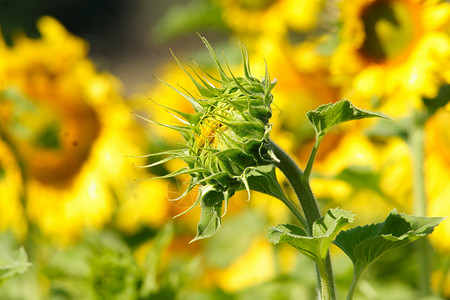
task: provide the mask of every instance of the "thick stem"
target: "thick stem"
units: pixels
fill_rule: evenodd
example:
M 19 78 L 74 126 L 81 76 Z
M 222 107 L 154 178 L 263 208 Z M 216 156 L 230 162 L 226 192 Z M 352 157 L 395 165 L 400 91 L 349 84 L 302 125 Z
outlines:
M 309 236 L 312 236 L 312 226 L 315 221 L 321 217 L 320 211 L 315 198 L 310 187 L 308 179 L 305 179 L 302 172 L 292 158 L 277 145 L 271 141 L 269 147 L 273 150 L 274 155 L 280 160 L 274 164 L 283 172 L 293 189 L 299 201 L 305 216 L 307 224 L 307 231 Z M 324 262 L 323 266 L 318 266 L 318 284 L 321 291 L 321 299 L 336 299 L 334 282 L 330 256 L 328 255 Z
M 414 214 L 418 216 L 427 216 L 427 200 L 425 186 L 424 166 L 425 158 L 425 131 L 424 127 L 426 119 L 425 113 L 415 112 L 413 125 L 409 133 L 409 144 L 412 155 L 412 184 L 413 188 Z M 418 260 L 418 268 L 419 284 L 420 290 L 423 295 L 428 295 L 431 293 L 430 284 L 431 264 L 430 259 L 430 247 L 426 238 L 416 241 Z
M 274 163 L 284 174 L 289 182 L 298 198 L 306 219 L 308 225 L 307 230 L 308 234 L 311 235 L 312 224 L 321 217 L 321 215 L 317 203 L 310 187 L 308 181 L 302 180 L 303 176 L 303 172 L 299 168 L 293 159 L 277 145 L 272 140 L 270 146 L 279 161 Z
M 321 261 L 317 264 L 317 268 L 319 273 L 320 283 L 320 299 L 323 300 L 335 300 L 336 298 L 335 292 L 334 281 L 332 272 L 330 272 L 331 268 L 331 262 L 329 254 L 328 254 L 325 260 Z

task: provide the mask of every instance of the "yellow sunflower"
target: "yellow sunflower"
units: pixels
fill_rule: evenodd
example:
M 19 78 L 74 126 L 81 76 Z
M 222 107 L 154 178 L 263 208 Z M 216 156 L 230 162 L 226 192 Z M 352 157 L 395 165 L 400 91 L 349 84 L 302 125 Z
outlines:
M 44 234 L 63 243 L 69 242 L 78 236 L 84 227 L 99 228 L 111 221 L 116 203 L 129 198 L 137 183 L 134 179 L 143 177 L 125 156 L 144 154 L 140 131 L 120 96 L 118 81 L 109 74 L 97 72 L 87 56 L 87 46 L 84 41 L 71 35 L 55 20 L 48 16 L 39 20 L 38 26 L 42 37 L 36 40 L 21 36 L 15 40 L 13 48 L 7 50 L 0 66 L 1 82 L 1 108 L 6 111 L 0 127 L 17 150 L 18 156 L 24 167 L 28 216 L 31 222 L 36 223 Z
M 341 41 L 332 58 L 331 65 L 331 71 L 336 81 L 340 84 L 346 86 L 367 98 L 375 96 L 381 98 L 386 97 L 396 92 L 406 92 L 433 97 L 442 82 L 447 81 L 446 74 L 450 57 L 450 38 L 447 32 L 450 18 L 450 4 L 443 1 L 429 0 L 359 0 L 355 1 L 342 1 L 341 22 L 342 22 Z M 418 100 L 414 105 L 420 105 Z
M 225 268 L 216 271 L 212 271 L 210 280 L 212 280 L 224 290 L 228 292 L 233 292 L 241 290 L 247 287 L 261 283 L 273 278 L 275 271 L 273 247 L 263 238 L 256 238 L 245 252 Z M 262 265 L 261 262 L 265 262 Z
M 277 31 L 281 24 L 279 14 L 279 4 L 285 0 L 225 0 L 223 1 L 217 1 L 221 7 L 222 17 L 226 24 L 230 27 L 232 31 L 241 34 L 257 34 L 263 32 L 267 29 L 274 31 Z
M 450 106 L 449 108 L 440 110 L 431 118 L 426 127 L 427 138 L 426 151 L 425 173 L 428 201 L 428 214 L 434 216 L 450 216 L 450 188 L 449 184 L 450 180 L 450 135 L 448 129 L 450 125 Z M 446 254 L 450 254 L 450 221 L 446 219 L 436 228 L 434 233 L 430 235 L 430 239 L 436 249 Z
M 222 17 L 225 22 L 231 29 L 234 32 L 241 35 L 253 35 L 257 34 L 272 35 L 282 34 L 289 29 L 304 31 L 308 30 L 316 26 L 317 22 L 317 12 L 319 11 L 323 1 L 317 0 L 225 0 L 223 1 L 217 1 L 222 11 Z
M 343 130 L 339 133 L 335 133 L 338 138 L 330 136 L 330 142 L 334 145 L 328 149 L 320 149 L 319 153 L 323 151 L 317 158 L 314 168 L 319 176 L 312 178 L 311 183 L 315 195 L 320 199 L 331 200 L 331 205 L 338 205 L 359 215 L 356 221 L 360 224 L 374 222 L 384 217 L 394 208 L 407 213 L 411 213 L 409 208 L 412 200 L 411 187 L 411 165 L 408 146 L 400 138 L 396 138 L 375 142 L 365 135 L 361 129 L 367 126 L 364 121 L 355 128 L 341 126 Z M 328 136 L 324 139 L 326 143 Z
M 0 138 L 0 207 L 2 208 L 0 211 L 0 230 L 2 231 L 10 228 L 18 238 L 24 238 L 27 231 L 27 225 L 24 217 L 24 213 L 21 201 L 23 194 L 23 187 L 20 167 L 14 155 L 9 147 Z

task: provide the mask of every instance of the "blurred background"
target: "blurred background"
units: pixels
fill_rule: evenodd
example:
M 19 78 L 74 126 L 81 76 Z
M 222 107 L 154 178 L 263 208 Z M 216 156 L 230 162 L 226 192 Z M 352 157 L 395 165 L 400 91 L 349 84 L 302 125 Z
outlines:
M 161 81 L 193 91 L 194 85 L 172 57 L 169 47 L 183 64 L 195 66 L 191 59 L 213 73 L 214 64 L 196 32 L 207 38 L 217 53 L 223 52 L 235 75 L 242 74 L 238 39 L 248 46 L 253 74 L 262 78 L 266 61 L 271 78 L 277 79 L 274 96 L 271 138 L 294 157 L 303 169 L 314 142 L 314 132 L 304 114 L 320 105 L 346 98 L 361 108 L 380 111 L 392 117 L 393 121 L 364 120 L 342 125 L 326 135 L 318 154 L 311 183 L 322 210 L 337 206 L 357 214 L 356 225 L 383 221 L 392 208 L 408 214 L 446 217 L 450 214 L 450 31 L 450 5 L 447 1 L 389 0 L 212 0 L 130 1 L 108 0 L 0 0 L 0 299 L 315 299 L 314 264 L 288 247 L 271 245 L 265 237 L 268 227 L 295 221 L 280 201 L 255 192 L 248 203 L 246 193 L 233 196 L 220 230 L 213 238 L 188 244 L 195 237 L 200 208 L 175 219 L 171 218 L 189 208 L 196 198 L 190 194 L 177 201 L 167 201 L 182 193 L 187 178 L 147 180 L 180 168 L 176 161 L 150 168 L 139 168 L 155 161 L 145 154 L 171 149 L 182 141 L 177 133 L 141 120 L 138 115 L 172 125 L 178 121 L 152 101 L 184 111 L 192 110 L 186 100 Z M 414 244 L 387 254 L 371 267 L 361 281 L 357 299 L 431 299 L 450 299 L 450 223 L 447 219 L 436 229 L 422 251 Z M 352 263 L 338 248 L 332 248 L 338 295 L 343 299 L 352 277 Z M 418 278 L 425 272 L 431 284 L 421 284 Z

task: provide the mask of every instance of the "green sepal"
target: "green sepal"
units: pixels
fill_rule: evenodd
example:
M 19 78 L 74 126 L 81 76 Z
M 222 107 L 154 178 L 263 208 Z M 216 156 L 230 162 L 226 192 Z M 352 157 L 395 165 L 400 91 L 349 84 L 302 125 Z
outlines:
M 190 243 L 195 241 L 213 236 L 219 229 L 221 224 L 221 217 L 222 205 L 223 201 L 227 201 L 231 196 L 227 195 L 228 192 L 223 192 L 214 190 L 212 186 L 206 186 L 206 188 L 200 189 L 199 193 L 201 193 L 199 196 L 201 200 L 201 214 L 199 222 L 197 228 L 197 235 Z
M 32 264 L 28 262 L 28 258 L 24 248 L 20 248 L 12 253 L 0 253 L 0 285 L 6 280 L 16 275 L 24 273 Z
M 245 140 L 249 139 L 254 140 L 260 140 L 264 137 L 265 129 L 265 124 L 260 120 L 248 114 L 243 114 L 239 112 L 231 113 L 226 122 L 222 122 L 225 124 L 232 130 L 235 135 L 240 137 L 240 139 Z
M 286 197 L 277 179 L 275 170 L 276 170 L 275 166 L 271 164 L 267 164 L 269 165 L 264 165 L 253 168 L 249 171 L 245 177 L 245 181 L 248 183 L 248 187 L 252 190 L 272 196 L 280 200 L 285 200 Z
M 306 231 L 300 227 L 288 224 L 278 226 L 270 228 L 267 236 L 271 242 L 275 244 L 284 243 L 288 243 L 302 253 L 316 262 L 322 261 L 326 258 L 329 248 L 335 237 L 342 228 L 353 221 L 355 215 L 347 211 L 337 208 L 335 209 L 330 209 L 325 215 L 314 222 L 312 229 L 312 237 L 308 235 Z
M 359 277 L 361 272 L 365 270 L 369 265 L 386 252 L 405 245 L 421 237 L 431 234 L 434 229 L 444 218 L 438 217 L 427 217 L 409 216 L 404 214 L 400 214 L 394 209 L 388 216 L 384 222 L 358 227 L 339 233 L 334 243 L 346 253 L 353 262 L 355 269 L 355 276 Z
M 200 120 L 203 113 L 200 112 L 192 114 L 191 113 L 187 113 L 168 107 L 156 102 L 156 101 L 150 99 L 152 102 L 161 107 L 169 111 L 170 111 L 174 112 L 182 117 L 191 125 L 197 125 Z
M 308 119 L 314 128 L 318 136 L 324 136 L 330 129 L 339 124 L 348 121 L 362 119 L 367 118 L 378 117 L 382 118 L 389 119 L 389 117 L 381 113 L 372 112 L 360 109 L 354 106 L 350 101 L 346 100 L 342 100 L 335 103 L 331 103 L 319 106 L 316 110 L 310 111 L 306 114 Z

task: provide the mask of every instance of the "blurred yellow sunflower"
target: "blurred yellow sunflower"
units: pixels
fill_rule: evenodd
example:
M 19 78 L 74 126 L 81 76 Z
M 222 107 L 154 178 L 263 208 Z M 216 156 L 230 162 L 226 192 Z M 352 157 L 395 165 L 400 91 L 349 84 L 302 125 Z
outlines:
M 0 211 L 0 230 L 2 231 L 10 228 L 18 238 L 24 238 L 27 231 L 27 225 L 24 217 L 24 213 L 21 201 L 23 194 L 23 186 L 20 168 L 16 159 L 10 148 L 0 138 L 0 207 L 2 208 Z
M 228 292 L 233 292 L 241 290 L 252 285 L 258 284 L 273 278 L 275 271 L 273 247 L 263 238 L 256 238 L 245 252 L 235 260 L 226 268 L 211 272 L 211 279 L 224 290 Z
M 37 224 L 43 233 L 62 243 L 73 241 L 85 227 L 98 228 L 111 221 L 116 204 L 130 197 L 136 183 L 133 179 L 141 177 L 130 161 L 125 159 L 125 155 L 143 155 L 142 135 L 119 94 L 119 82 L 108 73 L 98 73 L 87 56 L 87 46 L 84 41 L 71 35 L 54 19 L 45 16 L 37 24 L 42 37 L 36 40 L 21 36 L 16 39 L 12 48 L 6 50 L 0 66 L 1 97 L 0 108 L 5 111 L 1 129 L 17 150 L 20 163 L 24 166 L 27 205 L 26 209 L 30 221 Z
M 439 87 L 445 79 L 450 55 L 450 38 L 447 32 L 450 18 L 450 4 L 443 1 L 431 0 L 357 0 L 357 1 L 341 1 L 342 12 L 341 17 L 342 27 L 340 34 L 341 41 L 332 58 L 331 65 L 331 71 L 336 81 L 340 84 L 348 87 L 366 97 L 378 97 L 382 99 L 395 92 L 411 92 L 429 97 L 434 97 Z M 418 100 L 414 105 L 420 105 Z
M 217 1 L 222 10 L 222 17 L 227 25 L 230 27 L 232 31 L 238 34 L 263 34 L 267 35 L 282 34 L 290 28 L 305 31 L 314 27 L 317 22 L 317 12 L 324 1 L 314 0 L 225 0 L 221 1 Z
M 427 185 L 428 207 L 428 215 L 433 216 L 450 216 L 450 188 L 449 184 L 450 180 L 450 134 L 448 129 L 450 125 L 450 106 L 446 109 L 443 109 L 434 114 L 427 124 L 426 129 L 427 136 L 426 149 L 425 176 Z M 434 233 L 430 236 L 430 240 L 437 250 L 448 255 L 450 252 L 450 221 L 446 219 L 436 228 Z
M 374 141 L 357 128 L 342 126 L 345 131 L 341 132 L 339 138 L 331 139 L 333 147 L 318 150 L 325 150 L 318 156 L 314 167 L 319 176 L 311 178 L 311 186 L 316 196 L 320 199 L 331 201 L 331 205 L 338 205 L 357 214 L 359 217 L 356 221 L 361 223 L 374 222 L 385 216 L 394 208 L 410 214 L 409 208 L 411 204 L 411 180 L 411 163 L 409 157 L 409 150 L 407 144 L 399 138 L 386 139 L 378 142 Z M 357 126 L 364 129 L 364 121 Z M 328 137 L 324 139 L 325 143 Z

